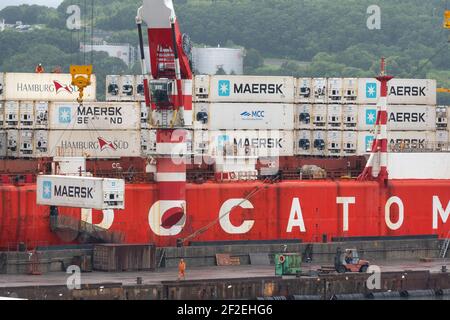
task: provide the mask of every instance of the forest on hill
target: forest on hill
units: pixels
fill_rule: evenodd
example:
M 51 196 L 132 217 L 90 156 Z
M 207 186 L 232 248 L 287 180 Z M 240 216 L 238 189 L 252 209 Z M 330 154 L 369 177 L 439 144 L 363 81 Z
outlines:
M 182 31 L 190 35 L 193 42 L 198 45 L 220 46 L 243 46 L 247 51 L 245 70 L 247 74 L 271 75 L 291 75 L 299 77 L 361 77 L 372 76 L 379 71 L 378 61 L 381 56 L 387 57 L 389 72 L 399 77 L 423 78 L 427 77 L 437 79 L 440 86 L 450 88 L 450 61 L 449 30 L 445 30 L 442 25 L 446 3 L 442 0 L 338 0 L 181 0 L 174 0 Z M 8 24 L 18 21 L 28 24 L 39 25 L 41 29 L 28 32 L 6 31 L 0 33 L 0 71 L 31 71 L 39 61 L 49 67 L 62 66 L 67 70 L 69 64 L 92 59 L 78 52 L 80 42 L 89 37 L 93 25 L 95 33 L 103 33 L 106 41 L 130 43 L 137 46 L 138 39 L 135 24 L 136 11 L 142 0 L 121 1 L 117 0 L 66 0 L 56 9 L 38 6 L 11 6 L 0 11 L 0 20 L 5 19 Z M 99 82 L 107 74 L 139 73 L 139 64 L 128 67 L 119 59 L 107 57 L 105 53 L 95 53 L 92 58 Z M 85 27 L 78 32 L 66 29 L 67 7 L 77 3 L 81 8 Z M 371 14 L 366 11 L 370 5 L 378 5 L 381 10 L 380 29 L 369 30 L 366 23 Z M 279 65 L 264 64 L 264 58 L 285 61 Z M 440 95 L 440 102 L 450 104 L 448 95 Z M 99 90 L 104 87 L 99 83 Z

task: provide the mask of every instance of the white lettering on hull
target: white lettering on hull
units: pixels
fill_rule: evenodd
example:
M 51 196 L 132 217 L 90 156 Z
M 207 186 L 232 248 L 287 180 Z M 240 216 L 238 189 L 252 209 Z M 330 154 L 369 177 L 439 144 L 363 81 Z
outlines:
M 235 226 L 231 223 L 230 216 L 231 211 L 236 207 L 240 207 L 244 209 L 252 209 L 254 208 L 253 204 L 249 201 L 245 199 L 231 199 L 224 202 L 219 212 L 219 218 L 220 224 L 222 228 L 226 233 L 231 234 L 244 234 L 249 232 L 252 228 L 254 224 L 254 220 L 247 220 L 243 222 L 240 226 Z
M 306 232 L 305 224 L 304 221 L 301 207 L 299 198 L 294 198 L 292 203 L 291 208 L 288 224 L 286 232 L 291 234 L 294 227 L 298 227 L 302 233 Z
M 438 196 L 433 196 L 433 229 L 436 230 L 438 229 L 438 221 L 439 215 L 445 225 L 449 217 L 450 213 L 450 200 L 444 212 L 444 210 L 441 202 Z
M 394 196 L 390 198 L 389 198 L 385 206 L 385 221 L 388 228 L 394 231 L 400 229 L 403 224 L 404 218 L 404 205 L 402 201 L 399 197 Z M 397 205 L 399 210 L 398 212 L 399 214 L 398 221 L 395 223 L 391 221 L 390 213 L 390 209 L 393 204 Z
M 343 206 L 343 231 L 345 232 L 349 231 L 349 205 L 351 204 L 355 204 L 356 202 L 356 198 L 354 197 L 337 197 L 336 202 L 338 204 L 342 204 Z

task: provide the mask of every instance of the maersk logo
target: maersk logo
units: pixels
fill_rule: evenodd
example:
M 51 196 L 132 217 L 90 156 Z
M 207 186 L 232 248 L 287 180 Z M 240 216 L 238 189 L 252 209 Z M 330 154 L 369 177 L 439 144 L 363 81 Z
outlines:
M 366 136 L 365 140 L 366 150 L 366 151 L 370 152 L 372 149 L 373 144 L 374 140 L 374 136 Z
M 250 112 L 246 111 L 240 114 L 243 120 L 263 120 L 265 117 L 265 112 L 263 111 L 254 111 Z
M 44 181 L 43 184 L 43 199 L 51 199 L 52 197 L 52 182 L 48 181 Z
M 377 110 L 375 109 L 370 109 L 366 110 L 366 125 L 374 125 L 376 122 L 376 118 Z
M 221 135 L 223 136 L 218 136 L 218 147 L 219 149 L 224 147 L 225 145 L 226 144 L 230 142 L 230 140 L 229 136 L 225 135 Z
M 366 86 L 366 98 L 376 98 L 377 96 L 377 84 L 375 83 L 367 83 Z
M 230 91 L 231 85 L 229 80 L 220 80 L 218 84 L 218 90 L 219 96 L 223 97 L 227 97 L 230 96 Z
M 59 123 L 64 124 L 70 124 L 72 119 L 71 118 L 71 108 L 69 107 L 60 107 L 59 110 Z

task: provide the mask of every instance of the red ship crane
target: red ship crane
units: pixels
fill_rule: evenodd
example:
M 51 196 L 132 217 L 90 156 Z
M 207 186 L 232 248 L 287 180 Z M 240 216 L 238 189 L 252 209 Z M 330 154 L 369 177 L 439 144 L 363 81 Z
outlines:
M 186 163 L 185 159 L 187 150 L 185 126 L 192 123 L 192 74 L 189 59 L 183 47 L 185 39 L 180 32 L 172 0 L 143 0 L 143 6 L 139 8 L 136 20 L 139 34 L 142 71 L 144 78 L 144 87 L 147 107 L 151 110 L 151 116 L 153 124 L 157 129 L 156 179 L 158 190 L 158 201 L 152 208 L 157 211 L 154 215 L 155 219 L 170 221 L 170 225 L 160 225 L 159 234 L 167 236 L 175 236 L 182 228 L 172 228 L 176 225 L 184 225 L 186 210 Z M 142 27 L 143 21 L 147 26 L 151 71 L 146 70 L 144 42 Z
M 380 182 L 385 182 L 389 179 L 388 170 L 388 149 L 387 128 L 388 114 L 387 110 L 388 100 L 388 82 L 395 77 L 387 75 L 385 71 L 386 67 L 385 59 L 384 56 L 381 60 L 381 70 L 380 75 L 376 78 L 381 84 L 381 91 L 380 98 L 377 104 L 378 106 L 376 123 L 375 128 L 375 135 L 370 156 L 365 168 L 362 173 L 358 178 L 359 181 L 376 180 Z

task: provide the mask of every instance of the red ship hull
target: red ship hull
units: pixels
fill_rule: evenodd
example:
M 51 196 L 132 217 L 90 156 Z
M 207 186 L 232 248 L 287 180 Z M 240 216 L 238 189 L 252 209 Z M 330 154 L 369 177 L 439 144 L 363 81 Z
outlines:
M 123 241 L 127 243 L 142 243 L 153 242 L 160 246 L 175 246 L 177 239 L 186 237 L 208 225 L 213 225 L 190 240 L 202 242 L 234 241 L 282 240 L 297 239 L 306 242 L 320 242 L 325 234 L 329 240 L 335 237 L 394 237 L 428 235 L 446 236 L 450 229 L 450 181 L 393 180 L 386 187 L 374 182 L 337 181 L 298 181 L 269 184 L 258 182 L 187 184 L 187 214 L 184 218 L 177 214 L 160 217 L 152 214 L 157 194 L 156 185 L 126 185 L 126 209 L 105 215 L 99 211 L 93 211 L 91 222 L 123 235 Z M 33 183 L 20 186 L 0 186 L 0 247 L 10 247 L 23 242 L 30 247 L 40 245 L 61 245 L 79 243 L 78 234 L 55 232 L 50 229 L 50 208 L 36 205 L 36 187 Z M 77 220 L 81 218 L 81 209 L 60 209 L 60 216 L 69 216 Z M 256 190 L 256 194 L 246 202 L 246 196 Z M 239 203 L 242 207 L 231 208 Z

